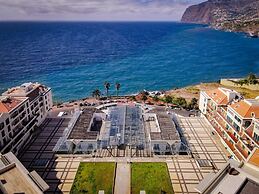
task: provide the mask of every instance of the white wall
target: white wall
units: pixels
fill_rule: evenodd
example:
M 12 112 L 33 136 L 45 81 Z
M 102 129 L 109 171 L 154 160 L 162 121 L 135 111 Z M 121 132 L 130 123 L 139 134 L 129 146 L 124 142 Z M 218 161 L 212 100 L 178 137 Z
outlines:
M 199 110 L 204 114 L 206 114 L 207 110 L 208 97 L 207 97 L 206 93 L 202 91 L 201 93 L 200 91 L 199 106 Z

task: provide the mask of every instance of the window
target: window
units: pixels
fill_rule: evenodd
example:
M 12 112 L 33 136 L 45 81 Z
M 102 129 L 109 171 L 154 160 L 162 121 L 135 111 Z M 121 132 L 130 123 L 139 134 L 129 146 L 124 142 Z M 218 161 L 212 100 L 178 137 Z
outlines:
M 5 131 L 3 129 L 1 132 L 3 139 L 5 135 Z
M 11 122 L 10 121 L 8 117 L 5 122 L 6 122 L 6 126 L 7 125 Z
M 1 123 L 0 124 L 0 130 L 4 128 L 4 122 L 3 122 Z
M 236 130 L 238 133 L 240 131 L 240 127 L 235 123 L 233 123 L 233 126 Z
M 227 120 L 231 123 L 233 123 L 233 120 L 228 116 L 227 115 Z
M 234 113 L 228 109 L 228 111 L 230 114 L 231 115 L 232 115 L 233 117 Z
M 235 115 L 235 117 L 234 117 L 236 120 L 237 121 L 240 123 L 241 123 L 241 119 Z
M 254 134 L 253 139 L 257 142 L 259 142 L 259 135 L 255 133 Z

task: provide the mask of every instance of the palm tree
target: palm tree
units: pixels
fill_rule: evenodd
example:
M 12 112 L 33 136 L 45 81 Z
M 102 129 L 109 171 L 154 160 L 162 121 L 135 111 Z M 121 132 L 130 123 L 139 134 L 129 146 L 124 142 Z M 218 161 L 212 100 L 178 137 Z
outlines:
M 120 83 L 116 82 L 115 86 L 116 88 L 116 94 L 118 98 L 118 95 L 121 85 Z
M 92 96 L 98 99 L 98 97 L 99 99 L 101 95 L 101 91 L 98 89 L 97 89 L 92 92 Z
M 105 90 L 106 88 L 106 93 L 108 99 L 109 94 L 108 96 L 109 92 L 110 86 L 110 83 L 106 81 L 104 84 Z

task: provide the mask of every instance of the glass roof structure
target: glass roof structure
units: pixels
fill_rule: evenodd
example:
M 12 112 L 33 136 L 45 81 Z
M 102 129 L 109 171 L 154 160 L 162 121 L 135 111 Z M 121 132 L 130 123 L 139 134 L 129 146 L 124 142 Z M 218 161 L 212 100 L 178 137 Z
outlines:
M 139 108 L 135 106 L 119 106 L 115 107 L 109 108 L 107 120 L 109 124 L 107 125 L 106 126 L 106 130 L 109 131 L 109 138 L 107 138 L 108 142 L 105 143 L 109 145 L 110 146 L 134 146 L 138 148 L 144 147 L 145 145 L 145 136 L 143 122 L 142 114 L 142 110 Z

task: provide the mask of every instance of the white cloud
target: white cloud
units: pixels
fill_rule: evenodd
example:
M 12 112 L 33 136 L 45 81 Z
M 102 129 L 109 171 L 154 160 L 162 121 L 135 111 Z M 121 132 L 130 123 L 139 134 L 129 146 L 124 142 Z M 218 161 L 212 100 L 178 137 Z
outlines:
M 203 0 L 14 0 L 8 1 L 4 0 L 0 0 L 0 20 L 49 20 L 179 20 L 186 7 L 192 4 L 199 2 Z

